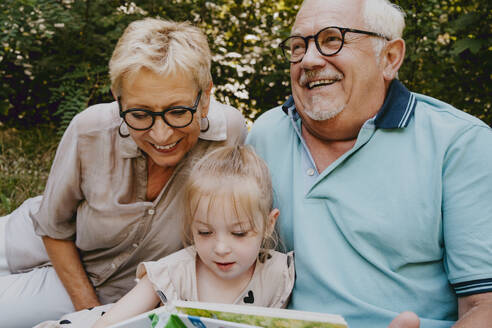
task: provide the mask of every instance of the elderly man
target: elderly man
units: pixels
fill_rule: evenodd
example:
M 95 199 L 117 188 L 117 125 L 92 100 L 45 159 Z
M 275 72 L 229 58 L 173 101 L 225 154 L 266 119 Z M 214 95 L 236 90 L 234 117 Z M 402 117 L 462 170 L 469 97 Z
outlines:
M 405 44 L 401 37 L 404 26 L 404 13 L 386 0 L 306 0 L 299 11 L 290 37 L 280 44 L 286 58 L 290 61 L 292 95 L 283 106 L 270 110 L 257 120 L 247 140 L 267 162 L 270 168 L 280 213 L 279 226 L 280 235 L 287 247 L 295 251 L 297 276 L 291 304 L 293 309 L 340 313 L 346 318 L 350 327 L 385 327 L 400 311 L 411 310 L 419 316 L 421 327 L 488 327 L 492 320 L 492 130 L 481 121 L 438 100 L 408 91 L 396 78 L 405 54 Z

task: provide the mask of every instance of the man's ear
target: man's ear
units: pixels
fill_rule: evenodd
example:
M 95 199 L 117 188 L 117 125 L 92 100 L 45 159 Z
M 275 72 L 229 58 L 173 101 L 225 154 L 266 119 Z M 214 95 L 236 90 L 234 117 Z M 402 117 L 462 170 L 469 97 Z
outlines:
M 267 231 L 268 235 L 271 235 L 273 232 L 275 225 L 280 213 L 279 209 L 275 208 L 269 213 L 268 218 L 268 222 Z
M 213 82 L 210 82 L 209 86 L 204 90 L 202 92 L 201 101 L 200 99 L 201 107 L 201 117 L 203 118 L 207 116 L 209 110 L 211 93 L 213 85 Z
M 398 71 L 402 64 L 405 54 L 405 43 L 403 39 L 399 38 L 394 40 L 389 41 L 384 49 L 382 54 L 383 76 L 384 80 L 389 82 L 396 78 Z

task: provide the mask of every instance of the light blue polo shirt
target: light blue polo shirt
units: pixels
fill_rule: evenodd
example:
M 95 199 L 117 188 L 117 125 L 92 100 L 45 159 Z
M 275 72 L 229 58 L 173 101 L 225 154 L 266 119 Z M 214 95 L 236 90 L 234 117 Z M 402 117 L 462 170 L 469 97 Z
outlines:
M 351 328 L 385 328 L 397 314 L 408 309 L 421 316 L 421 327 L 450 327 L 457 318 L 457 296 L 492 291 L 492 130 L 480 120 L 436 99 L 410 92 L 396 79 L 391 85 L 384 104 L 376 116 L 364 123 L 353 148 L 338 159 L 322 172 L 318 172 L 300 134 L 301 123 L 291 96 L 284 106 L 267 111 L 255 123 L 247 140 L 266 161 L 271 171 L 276 205 L 280 210 L 278 225 L 280 236 L 287 249 L 295 251 L 296 279 L 291 305 L 294 309 L 342 314 Z

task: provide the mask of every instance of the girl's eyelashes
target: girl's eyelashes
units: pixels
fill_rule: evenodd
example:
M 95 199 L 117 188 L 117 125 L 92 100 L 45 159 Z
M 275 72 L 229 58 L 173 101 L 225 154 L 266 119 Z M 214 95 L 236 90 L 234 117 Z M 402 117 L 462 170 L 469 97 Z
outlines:
M 244 237 L 249 233 L 246 231 L 238 231 L 236 232 L 231 232 L 232 235 L 238 237 Z
M 208 223 L 208 221 L 197 220 L 193 224 L 194 228 L 192 228 L 198 236 L 203 237 L 208 237 L 216 234 L 217 233 L 221 233 L 220 231 L 227 233 L 237 238 L 247 237 L 251 235 L 255 235 L 257 232 L 249 222 L 244 221 L 236 222 L 226 227 L 223 227 L 224 230 L 220 227 L 216 227 Z M 215 229 L 218 228 L 219 230 Z
M 242 237 L 253 236 L 257 234 L 257 233 L 254 229 L 250 228 L 251 229 L 241 230 L 231 231 L 231 234 L 236 237 Z
M 243 237 L 248 235 L 248 231 L 237 231 L 235 232 L 231 232 L 232 235 L 238 237 Z M 207 236 L 212 234 L 212 231 L 198 230 L 197 233 L 202 236 Z

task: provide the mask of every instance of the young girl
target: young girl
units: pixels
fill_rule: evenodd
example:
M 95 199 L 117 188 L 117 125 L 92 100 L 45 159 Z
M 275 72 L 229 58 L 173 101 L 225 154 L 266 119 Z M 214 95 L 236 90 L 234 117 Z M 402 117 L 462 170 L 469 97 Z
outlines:
M 105 327 L 150 310 L 161 304 L 176 300 L 181 300 L 252 305 L 270 307 L 286 307 L 294 282 L 294 264 L 292 253 L 284 254 L 271 250 L 275 245 L 274 226 L 279 213 L 278 209 L 272 209 L 272 190 L 270 177 L 266 165 L 249 146 L 229 146 L 216 149 L 195 164 L 185 187 L 187 211 L 183 225 L 183 238 L 186 248 L 157 261 L 141 263 L 137 269 L 138 284 L 95 323 L 94 327 Z M 74 316 L 69 320 L 73 324 L 80 321 Z M 89 319 L 84 319 L 86 327 Z

